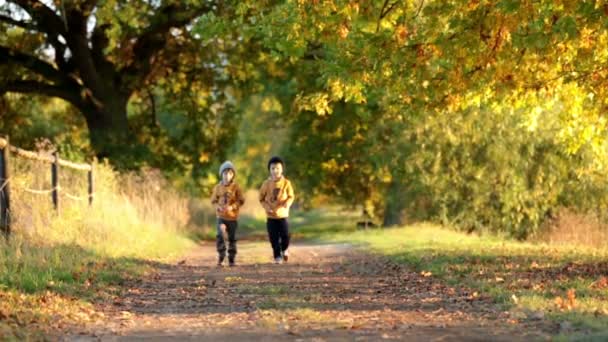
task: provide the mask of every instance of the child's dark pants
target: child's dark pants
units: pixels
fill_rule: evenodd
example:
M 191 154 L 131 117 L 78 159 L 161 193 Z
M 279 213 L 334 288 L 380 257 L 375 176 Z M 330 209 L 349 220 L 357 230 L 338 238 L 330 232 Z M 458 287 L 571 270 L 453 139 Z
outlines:
M 220 259 L 223 260 L 226 254 L 226 237 L 228 240 L 228 255 L 229 261 L 234 261 L 235 257 L 237 253 L 236 241 L 236 232 L 238 225 L 238 221 L 226 220 L 218 217 L 217 228 L 216 243 L 218 254 Z M 222 224 L 225 225 L 225 232 L 222 231 Z
M 275 259 L 281 257 L 281 252 L 287 250 L 289 246 L 290 238 L 288 223 L 286 218 L 277 219 L 269 218 L 267 220 L 267 227 L 269 239 L 273 250 L 273 254 Z

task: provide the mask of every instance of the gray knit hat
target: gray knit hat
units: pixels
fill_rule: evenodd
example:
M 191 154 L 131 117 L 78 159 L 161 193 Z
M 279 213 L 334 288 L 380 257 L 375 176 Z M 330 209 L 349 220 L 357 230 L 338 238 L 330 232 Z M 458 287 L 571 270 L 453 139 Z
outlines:
M 236 174 L 236 170 L 232 162 L 230 161 L 226 161 L 220 166 L 219 170 L 219 174 L 221 178 L 223 172 L 227 169 L 232 169 L 235 174 Z

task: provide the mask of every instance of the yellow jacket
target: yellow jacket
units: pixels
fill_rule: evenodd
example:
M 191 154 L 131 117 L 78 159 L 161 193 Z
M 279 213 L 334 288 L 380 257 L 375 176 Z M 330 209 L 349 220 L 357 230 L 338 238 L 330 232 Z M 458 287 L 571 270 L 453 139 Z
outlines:
M 259 192 L 259 199 L 266 212 L 268 218 L 287 218 L 289 215 L 289 209 L 295 199 L 294 195 L 294 191 L 290 181 L 284 177 L 282 177 L 275 181 L 270 178 L 265 181 L 262 185 Z
M 228 220 L 237 220 L 238 218 L 240 208 L 244 202 L 243 194 L 239 186 L 234 181 L 229 184 L 225 185 L 221 182 L 214 187 L 211 197 L 211 203 L 216 206 L 216 213 L 217 217 Z

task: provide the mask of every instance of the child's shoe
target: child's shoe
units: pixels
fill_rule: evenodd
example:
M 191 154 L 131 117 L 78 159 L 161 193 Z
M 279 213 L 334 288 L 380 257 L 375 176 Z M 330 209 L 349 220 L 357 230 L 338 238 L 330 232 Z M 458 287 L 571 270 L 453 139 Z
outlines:
M 283 261 L 286 262 L 287 262 L 289 258 L 289 254 L 288 250 L 284 250 L 286 251 L 283 251 Z
M 223 265 L 224 257 L 220 256 L 219 255 L 217 265 L 218 267 L 222 267 Z
M 277 264 L 281 264 L 283 262 L 283 258 L 282 257 L 278 257 L 274 259 L 274 263 Z
M 234 259 L 229 259 L 229 267 L 233 267 L 236 266 L 235 261 Z

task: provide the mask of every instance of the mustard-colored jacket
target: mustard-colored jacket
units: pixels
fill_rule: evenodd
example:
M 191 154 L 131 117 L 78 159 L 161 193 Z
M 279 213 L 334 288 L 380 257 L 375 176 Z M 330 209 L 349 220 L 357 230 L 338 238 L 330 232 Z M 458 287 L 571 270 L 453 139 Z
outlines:
M 287 218 L 289 215 L 289 209 L 295 198 L 293 188 L 290 181 L 284 177 L 282 177 L 275 181 L 270 178 L 265 181 L 262 185 L 259 192 L 259 200 L 266 212 L 268 218 Z

